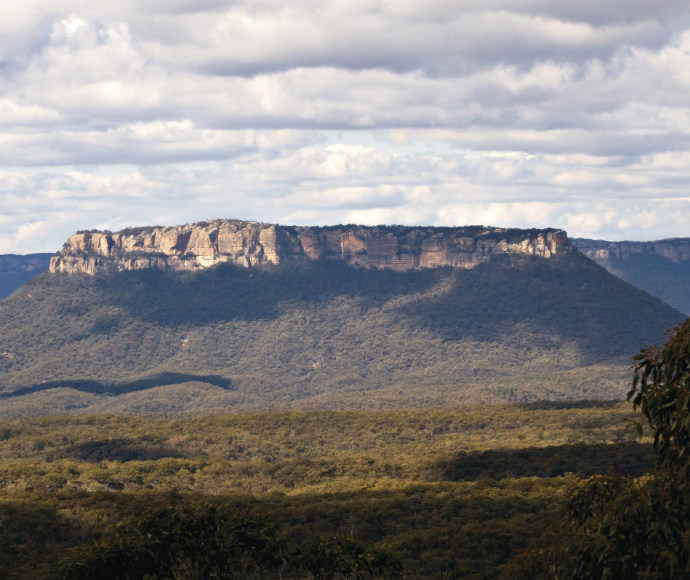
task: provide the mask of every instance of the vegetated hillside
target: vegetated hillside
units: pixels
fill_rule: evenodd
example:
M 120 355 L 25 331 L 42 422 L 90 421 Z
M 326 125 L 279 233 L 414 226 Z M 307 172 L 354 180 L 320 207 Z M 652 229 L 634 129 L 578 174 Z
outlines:
M 677 238 L 648 242 L 612 242 L 601 240 L 575 239 L 570 240 L 582 252 L 615 275 L 662 300 L 680 311 L 690 315 L 690 238 Z
M 360 411 L 287 411 L 236 413 L 225 416 L 160 420 L 108 415 L 5 420 L 0 431 L 0 521 L 11 523 L 0 527 L 0 576 L 5 580 L 44 580 L 124 577 L 110 571 L 87 575 L 82 568 L 87 560 L 122 565 L 141 566 L 138 528 L 153 548 L 174 540 L 187 512 L 203 515 L 217 507 L 241 516 L 260 514 L 264 539 L 276 527 L 305 558 L 319 558 L 330 547 L 330 557 L 321 559 L 321 566 L 336 566 L 353 541 L 369 550 L 381 550 L 398 560 L 405 578 L 510 579 L 532 577 L 519 565 L 524 553 L 541 561 L 543 554 L 529 552 L 530 546 L 544 546 L 558 538 L 560 503 L 583 477 L 598 473 L 642 474 L 656 459 L 649 440 L 639 443 L 624 421 L 636 417 L 627 403 L 598 402 L 589 404 L 497 405 L 443 409 Z M 212 555 L 225 528 L 200 517 L 193 537 L 209 538 L 192 548 L 202 559 Z M 259 577 L 301 580 L 328 577 L 310 573 L 294 564 Z M 371 573 L 336 577 L 394 578 L 399 575 Z M 175 561 L 183 560 L 183 548 L 174 553 Z
M 443 268 L 402 272 L 363 269 L 332 261 L 294 262 L 252 269 L 223 265 L 195 273 L 143 270 L 91 276 L 76 274 L 43 274 L 0 304 L 0 379 L 3 416 L 55 413 L 68 410 L 117 411 L 150 415 L 165 415 L 288 406 L 342 408 L 420 406 L 510 400 L 613 398 L 626 393 L 630 358 L 643 345 L 662 342 L 664 330 L 685 317 L 662 302 L 616 278 L 577 252 L 547 259 L 522 256 L 501 256 L 470 270 Z
M 11 294 L 29 279 L 47 270 L 53 254 L 47 253 L 36 253 L 23 255 L 8 254 L 0 255 L 0 300 Z

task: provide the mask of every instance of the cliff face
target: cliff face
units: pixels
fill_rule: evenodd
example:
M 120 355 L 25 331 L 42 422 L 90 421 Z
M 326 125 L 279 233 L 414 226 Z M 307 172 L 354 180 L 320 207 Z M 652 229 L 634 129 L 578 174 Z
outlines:
M 556 254 L 574 250 L 565 233 L 559 230 L 519 230 L 481 227 L 448 228 L 385 226 L 294 227 L 235 220 L 213 220 L 215 221 L 180 226 L 130 229 L 115 233 L 94 231 L 74 234 L 51 260 L 50 271 L 93 274 L 104 269 L 126 270 L 152 268 L 168 270 L 194 270 L 222 263 L 230 263 L 246 267 L 280 263 L 293 258 L 341 260 L 364 267 L 404 270 L 445 266 L 470 268 L 487 261 L 495 254 L 527 254 L 548 258 Z

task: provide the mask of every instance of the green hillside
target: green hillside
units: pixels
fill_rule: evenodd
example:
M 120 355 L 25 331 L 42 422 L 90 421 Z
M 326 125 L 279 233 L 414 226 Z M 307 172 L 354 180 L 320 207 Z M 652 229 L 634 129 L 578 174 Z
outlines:
M 642 345 L 661 342 L 664 330 L 683 319 L 682 314 L 627 284 L 576 252 L 551 259 L 503 256 L 469 271 L 445 268 L 403 272 L 361 269 L 330 261 L 303 262 L 253 269 L 219 266 L 197 273 L 170 273 L 148 270 L 94 276 L 42 274 L 0 304 L 0 377 L 3 415 L 7 417 L 81 410 L 161 415 L 294 406 L 324 408 L 376 408 L 547 399 L 590 399 L 619 397 L 626 391 L 630 358 Z

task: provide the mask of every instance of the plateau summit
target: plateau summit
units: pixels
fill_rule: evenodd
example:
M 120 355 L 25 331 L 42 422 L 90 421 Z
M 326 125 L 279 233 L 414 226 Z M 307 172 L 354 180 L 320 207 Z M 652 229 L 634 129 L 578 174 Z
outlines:
M 246 267 L 278 263 L 295 258 L 340 260 L 352 265 L 401 271 L 446 266 L 458 268 L 471 268 L 488 261 L 491 256 L 502 254 L 521 254 L 547 257 L 574 250 L 563 231 L 551 229 L 541 230 L 525 230 L 478 226 L 445 228 L 431 227 L 377 226 L 372 227 L 353 225 L 322 227 L 286 226 L 239 220 L 215 220 L 207 222 L 177 226 L 128 229 L 115 233 L 104 231 L 81 232 L 71 236 L 62 249 L 51 261 L 50 272 L 79 272 L 91 274 L 103 269 L 128 270 L 154 268 L 164 270 L 195 270 L 221 263 L 228 263 Z

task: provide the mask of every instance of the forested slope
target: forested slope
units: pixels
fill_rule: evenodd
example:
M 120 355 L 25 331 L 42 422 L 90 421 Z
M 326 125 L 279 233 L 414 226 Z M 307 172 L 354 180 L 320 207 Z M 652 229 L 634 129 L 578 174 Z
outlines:
M 95 275 L 42 274 L 0 304 L 0 378 L 5 416 L 83 409 L 159 415 L 282 406 L 338 408 L 419 406 L 509 400 L 612 398 L 625 393 L 630 356 L 641 345 L 660 342 L 664 330 L 684 317 L 658 300 L 615 277 L 576 252 L 548 259 L 504 255 L 470 270 L 443 268 L 398 272 L 366 269 L 328 261 L 301 262 L 251 269 L 222 265 L 197 273 L 148 270 Z

